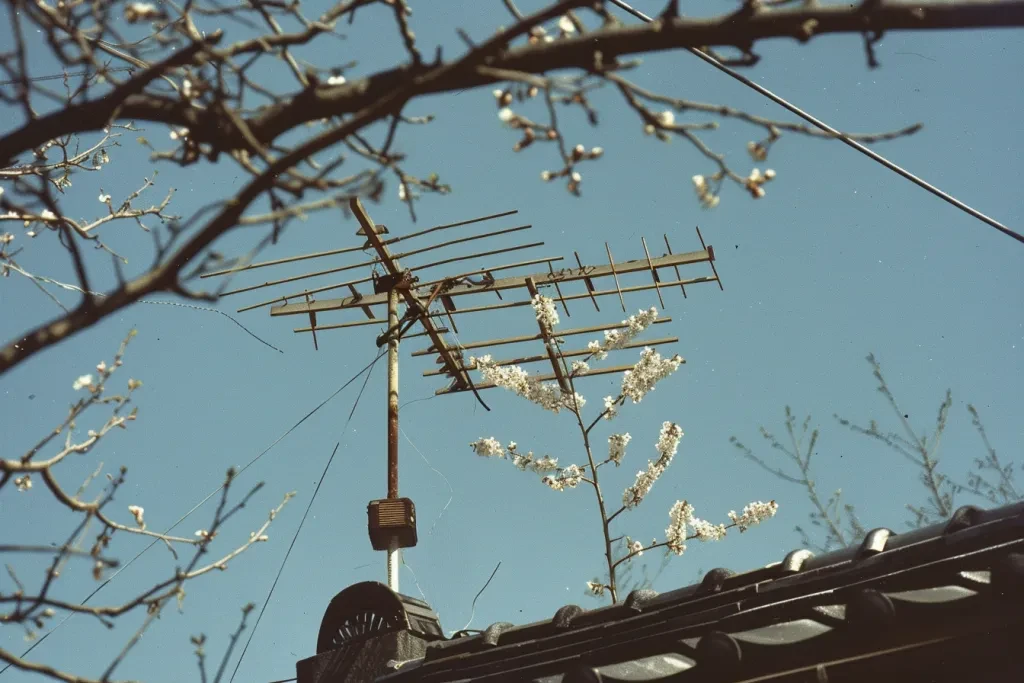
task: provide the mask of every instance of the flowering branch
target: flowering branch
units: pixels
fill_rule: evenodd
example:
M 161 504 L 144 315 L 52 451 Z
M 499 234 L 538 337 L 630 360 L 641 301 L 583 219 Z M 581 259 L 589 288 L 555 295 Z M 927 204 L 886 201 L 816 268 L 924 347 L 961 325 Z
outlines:
M 509 459 L 518 469 L 542 474 L 541 481 L 553 490 L 562 491 L 587 483 L 594 491 L 604 539 L 604 553 L 609 582 L 590 581 L 586 584 L 593 595 L 607 595 L 614 604 L 619 598 L 618 568 L 648 549 L 665 547 L 680 555 L 685 551 L 685 540 L 692 538 L 708 541 L 723 538 L 728 528 L 738 528 L 742 531 L 774 515 L 777 509 L 776 503 L 751 503 L 739 514 L 730 511 L 731 525 L 715 525 L 693 517 L 693 507 L 683 501 L 677 502 L 670 512 L 671 522 L 664 541 L 655 540 L 647 546 L 626 537 L 626 553 L 616 557 L 615 545 L 622 537 L 612 537 L 611 524 L 622 513 L 638 506 L 668 468 L 677 452 L 683 433 L 678 423 L 664 422 L 655 448 L 659 458 L 648 462 L 647 468 L 637 473 L 635 482 L 624 489 L 621 507 L 609 514 L 600 479 L 599 468 L 610 463 L 621 466 L 632 438 L 627 432 L 609 435 L 607 457 L 595 457 L 591 436 L 592 431 L 601 420 L 614 418 L 619 407 L 628 399 L 637 404 L 662 380 L 674 373 L 683 362 L 679 356 L 664 358 L 652 348 L 645 348 L 633 368 L 624 374 L 617 398 L 606 397 L 604 410 L 587 426 L 581 414 L 586 400 L 576 391 L 575 382 L 589 370 L 587 361 L 605 359 L 609 353 L 623 348 L 657 319 L 657 309 L 642 311 L 623 322 L 622 329 L 605 331 L 604 339 L 590 342 L 585 360 L 574 362 L 571 368 L 561 352 L 555 328 L 560 321 L 553 299 L 536 293 L 530 301 L 546 344 L 562 368 L 566 384 L 542 383 L 517 366 L 497 366 L 489 356 L 470 359 L 470 365 L 481 372 L 485 381 L 492 382 L 556 414 L 568 411 L 576 419 L 587 464 L 561 466 L 557 459 L 546 455 L 539 458 L 531 451 L 523 453 L 515 441 L 505 446 L 494 437 L 483 437 L 469 444 L 475 453 L 483 457 Z M 687 535 L 687 527 L 693 530 L 693 535 Z

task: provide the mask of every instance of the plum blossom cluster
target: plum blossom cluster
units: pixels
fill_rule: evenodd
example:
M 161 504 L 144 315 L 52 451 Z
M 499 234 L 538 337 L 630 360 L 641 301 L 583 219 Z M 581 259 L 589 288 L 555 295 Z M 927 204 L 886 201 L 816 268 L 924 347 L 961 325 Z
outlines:
M 563 409 L 575 410 L 584 406 L 587 401 L 578 393 L 572 394 L 565 392 L 555 383 L 543 383 L 530 376 L 526 371 L 517 366 L 497 366 L 490 355 L 480 357 L 471 357 L 470 361 L 481 373 L 484 380 L 512 391 L 518 395 L 556 414 Z
M 558 459 L 545 455 L 539 458 L 535 457 L 532 451 L 521 453 L 516 442 L 511 442 L 505 447 L 496 439 L 492 437 L 483 437 L 469 444 L 476 454 L 482 457 L 498 457 L 512 460 L 514 466 L 523 471 L 529 471 L 540 473 L 558 470 Z
M 540 458 L 536 458 L 531 450 L 524 454 L 519 451 L 516 442 L 510 442 L 507 448 L 515 467 L 522 471 L 529 471 L 540 473 L 557 470 L 558 468 L 558 460 L 547 455 Z
M 716 524 L 694 517 L 694 507 L 685 501 L 677 501 L 669 511 L 670 524 L 666 531 L 666 544 L 672 552 L 680 556 L 686 551 L 687 529 L 688 525 L 693 532 L 691 537 L 703 541 L 716 541 L 724 538 L 727 532 L 724 524 Z
M 604 360 L 610 351 L 623 348 L 634 338 L 654 323 L 658 316 L 658 311 L 654 306 L 646 310 L 641 310 L 636 314 L 621 322 L 626 329 L 605 330 L 603 342 L 597 340 L 591 341 L 588 345 L 588 349 L 596 360 Z
M 645 347 L 641 353 L 640 358 L 633 368 L 623 374 L 621 390 L 622 395 L 630 399 L 635 403 L 639 403 L 647 393 L 653 390 L 658 382 L 675 372 L 684 361 L 679 355 L 674 355 L 670 358 L 663 358 L 659 352 L 650 347 Z
M 604 406 L 604 410 L 602 414 L 603 419 L 610 421 L 616 417 L 618 413 L 618 407 L 621 403 L 623 399 L 610 396 L 606 396 L 603 400 Z
M 145 529 L 146 527 L 144 519 L 144 508 L 136 505 L 130 505 L 128 508 L 129 513 L 133 516 L 137 524 L 141 529 Z
M 626 447 L 632 438 L 628 432 L 623 434 L 613 434 L 608 438 L 609 446 L 609 453 L 608 460 L 615 463 L 619 467 L 625 454 Z
M 504 457 L 505 450 L 501 443 L 492 437 L 482 438 L 469 444 L 476 454 L 483 457 Z
M 586 361 L 578 360 L 571 363 L 571 373 L 573 377 L 578 377 L 586 374 L 591 370 L 589 365 Z
M 531 301 L 531 305 L 535 312 L 537 320 L 549 331 L 559 324 L 560 319 L 553 300 L 538 293 Z
M 776 175 L 774 170 L 770 169 L 765 170 L 763 174 L 758 168 L 754 168 L 749 176 L 744 180 L 744 185 L 753 198 L 758 199 L 765 196 L 764 184 L 772 180 Z
M 714 190 L 706 177 L 702 175 L 693 175 L 692 180 L 699 200 L 703 208 L 710 209 L 717 207 L 720 202 L 720 197 Z M 712 180 L 719 179 L 713 175 Z
M 554 490 L 558 491 L 562 491 L 566 488 L 575 488 L 583 479 L 585 472 L 580 466 L 573 464 L 565 468 L 557 471 L 553 476 L 546 476 L 542 478 L 542 482 Z
M 685 551 L 687 538 L 695 538 L 703 542 L 720 540 L 726 536 L 728 527 L 724 524 L 716 524 L 694 517 L 694 507 L 685 501 L 677 501 L 669 511 L 670 523 L 666 531 L 666 546 L 677 555 L 682 555 Z M 734 510 L 729 513 L 730 520 L 743 532 L 751 526 L 775 515 L 779 507 L 775 501 L 764 503 L 759 501 L 750 504 L 745 507 L 742 515 L 737 515 Z M 692 531 L 692 535 L 688 535 L 688 528 Z
M 685 501 L 677 501 L 669 511 L 670 523 L 665 532 L 667 545 L 669 549 L 677 555 L 681 555 L 686 551 L 687 527 L 693 519 L 694 507 Z
M 640 504 L 653 486 L 670 464 L 678 449 L 678 445 L 684 433 L 678 424 L 666 421 L 663 424 L 656 447 L 660 457 L 655 461 L 649 461 L 647 469 L 638 472 L 634 484 L 626 488 L 623 495 L 623 506 L 628 509 L 633 508 Z
M 767 503 L 759 501 L 748 504 L 739 515 L 734 511 L 730 511 L 728 515 L 733 522 L 742 532 L 752 526 L 756 525 L 765 520 L 775 516 L 778 509 L 778 504 L 773 500 Z

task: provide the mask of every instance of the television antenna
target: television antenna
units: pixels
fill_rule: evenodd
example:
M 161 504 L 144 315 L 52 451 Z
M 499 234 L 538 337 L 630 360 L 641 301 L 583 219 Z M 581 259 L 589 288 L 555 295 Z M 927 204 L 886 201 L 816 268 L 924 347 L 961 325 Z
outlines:
M 449 384 L 435 391 L 436 396 L 470 391 L 489 410 L 479 393 L 496 385 L 489 383 L 475 383 L 469 373 L 477 367 L 464 357 L 463 351 L 541 342 L 545 352 L 494 361 L 497 366 L 549 363 L 553 372 L 533 376 L 540 381 L 556 381 L 564 392 L 570 388 L 559 359 L 589 355 L 586 349 L 560 351 L 550 328 L 538 320 L 536 333 L 462 343 L 455 317 L 473 313 L 528 307 L 543 288 L 570 318 L 569 302 L 587 300 L 600 312 L 599 298 L 616 297 L 624 313 L 626 309 L 624 294 L 654 290 L 664 310 L 664 290 L 679 287 L 685 298 L 688 285 L 715 282 L 722 288 L 715 264 L 714 250 L 697 231 L 702 250 L 674 254 L 667 235 L 663 235 L 666 253 L 655 258 L 641 236 L 644 258 L 616 263 L 608 243 L 604 243 L 607 263 L 585 266 L 575 251 L 576 268 L 554 268 L 563 257 L 546 257 L 459 271 L 431 279 L 420 273 L 429 269 L 542 246 L 544 242 L 526 243 L 437 260 L 408 268 L 406 259 L 450 246 L 522 232 L 533 227 L 524 225 L 453 239 L 402 252 L 392 251 L 392 246 L 410 239 L 513 215 L 515 210 L 439 226 L 391 238 L 387 228 L 374 222 L 356 197 L 348 205 L 361 227 L 355 234 L 366 239 L 364 244 L 256 263 L 248 263 L 201 275 L 205 278 L 229 275 L 297 262 L 359 252 L 368 253 L 367 260 L 268 281 L 223 292 L 227 296 L 299 282 L 315 277 L 369 268 L 369 275 L 339 283 L 296 291 L 237 309 L 241 312 L 269 307 L 272 317 L 299 315 L 308 319 L 308 325 L 294 328 L 295 333 L 310 333 L 315 351 L 320 349 L 318 333 L 371 325 L 385 326 L 376 340 L 378 348 L 387 345 L 387 498 L 369 501 L 368 528 L 373 549 L 386 551 L 388 586 L 398 593 L 399 549 L 417 545 L 415 508 L 411 499 L 398 497 L 398 411 L 399 341 L 426 336 L 429 346 L 412 352 L 412 357 L 435 356 L 439 368 L 423 372 L 423 377 L 447 377 Z M 557 330 L 557 337 L 561 338 L 625 328 L 623 322 Z M 323 324 L 320 316 L 337 311 L 361 311 L 366 319 Z M 713 274 L 684 278 L 680 268 L 708 262 Z M 582 377 L 620 373 L 632 368 L 632 364 L 595 368 Z M 499 277 L 494 274 L 546 264 L 547 272 Z M 631 348 L 676 343 L 678 338 L 668 337 L 624 345 Z M 460 302 L 479 299 L 481 295 L 496 296 L 499 301 L 467 307 Z M 623 287 L 620 277 L 641 274 L 647 277 L 643 283 Z M 349 291 L 347 296 L 317 300 L 316 295 L 341 289 Z M 567 288 L 582 283 L 584 291 L 572 294 Z M 372 293 L 358 290 L 357 285 L 372 284 Z M 599 290 L 596 281 L 615 285 Z M 669 317 L 655 319 L 655 324 L 671 322 Z M 525 291 L 527 297 L 505 297 Z M 666 270 L 675 278 L 662 278 Z

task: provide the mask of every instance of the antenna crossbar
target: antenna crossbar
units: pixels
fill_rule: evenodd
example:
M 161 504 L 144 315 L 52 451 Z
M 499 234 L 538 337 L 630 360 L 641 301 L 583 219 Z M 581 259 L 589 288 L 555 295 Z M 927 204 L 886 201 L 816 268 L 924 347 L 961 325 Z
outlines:
M 659 258 L 627 261 L 611 266 L 593 266 L 565 269 L 551 273 L 543 273 L 527 276 L 515 276 L 496 280 L 492 283 L 482 285 L 461 283 L 455 285 L 445 294 L 450 297 L 489 292 L 498 292 L 511 289 L 526 288 L 526 279 L 531 276 L 539 287 L 562 283 L 612 276 L 614 271 L 615 276 L 628 273 L 649 272 L 651 268 L 673 267 L 713 261 L 713 251 L 705 249 L 700 251 L 666 255 Z M 277 306 L 271 309 L 271 316 L 317 313 L 354 307 L 386 303 L 386 294 L 376 294 L 364 297 L 358 301 L 352 297 L 319 301 L 308 304 L 304 302 Z M 626 292 L 627 288 L 617 287 L 612 293 Z M 710 281 L 718 281 L 716 276 Z
M 435 317 L 501 310 L 518 307 L 529 306 L 530 301 L 511 301 L 502 303 L 457 309 L 443 312 L 431 312 L 430 316 Z M 316 331 L 339 329 L 378 324 L 386 324 L 387 320 L 380 318 L 322 325 L 316 325 Z M 702 276 L 688 279 L 660 282 L 661 287 L 680 286 L 718 281 L 714 276 Z M 568 294 L 561 297 L 566 301 L 571 301 L 593 297 L 617 295 L 619 290 L 611 289 L 575 294 Z M 621 292 L 625 293 L 655 290 L 656 284 L 625 287 L 621 287 Z M 311 326 L 293 328 L 295 333 L 305 333 L 313 331 Z M 444 280 L 438 280 L 429 284 L 436 284 Z M 498 270 L 496 268 L 486 270 Z
M 472 349 L 542 340 L 545 336 L 539 332 L 538 334 L 510 337 L 474 342 L 462 343 L 458 348 L 467 350 Z M 589 326 L 562 330 L 558 330 L 557 336 L 561 337 L 594 333 L 608 330 L 625 329 L 628 325 L 621 323 Z M 415 350 L 410 354 L 415 357 L 430 355 L 437 352 L 432 346 L 426 349 Z M 652 324 L 664 324 L 672 321 L 672 317 L 662 317 L 654 320 Z
M 201 274 L 200 278 L 207 278 L 228 275 L 249 270 L 342 254 L 365 251 L 368 245 L 362 245 L 317 252 L 244 265 L 237 265 L 233 267 Z M 439 231 L 472 224 L 516 214 L 519 210 L 512 210 L 495 214 L 453 223 L 435 226 L 431 228 L 388 239 L 383 241 L 386 246 Z M 379 231 L 383 226 L 378 226 Z
M 364 267 L 370 267 L 380 264 L 382 260 L 378 258 L 352 264 L 306 273 L 230 290 L 221 293 L 222 297 L 302 280 Z M 403 258 L 463 243 L 512 233 L 530 229 L 533 225 L 525 225 L 474 235 L 447 241 L 394 255 L 394 258 Z M 507 249 L 505 251 L 543 246 L 543 242 Z M 473 256 L 465 256 L 438 263 L 446 263 L 473 258 Z M 386 246 L 381 242 L 382 248 Z
M 306 290 L 289 295 L 285 295 L 237 309 L 237 312 L 243 312 L 276 304 L 287 304 L 289 299 L 296 299 L 336 289 L 372 282 L 372 276 Z M 455 278 L 469 277 L 489 272 L 495 272 L 545 263 L 551 263 L 561 261 L 564 257 L 546 257 L 509 264 L 478 269 L 455 276 Z M 423 265 L 412 269 L 417 271 L 450 262 L 450 260 Z M 435 285 L 449 278 L 443 278 L 419 284 L 419 288 Z M 482 252 L 465 257 L 456 257 L 460 260 L 466 260 L 484 255 Z M 521 246 L 508 249 L 508 251 L 512 251 L 525 248 Z M 532 247 L 538 245 L 534 244 L 527 246 Z

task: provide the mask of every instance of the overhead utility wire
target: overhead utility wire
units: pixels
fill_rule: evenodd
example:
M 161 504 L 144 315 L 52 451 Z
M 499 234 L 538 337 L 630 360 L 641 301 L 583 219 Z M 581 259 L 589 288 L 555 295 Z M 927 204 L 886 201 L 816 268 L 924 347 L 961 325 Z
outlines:
M 762 86 L 749 79 L 702 51 L 692 47 L 686 47 L 688 51 L 723 72 L 766 97 L 846 144 L 954 206 L 1024 244 L 1024 235 L 1009 228 L 998 221 L 973 208 L 892 162 L 858 142 L 852 139 Z M 637 18 L 649 23 L 653 21 L 651 17 L 635 9 L 622 0 L 609 0 L 615 5 Z
M 308 413 L 271 444 L 239 470 L 236 476 L 241 474 L 250 467 L 292 432 L 362 375 L 372 369 L 373 365 L 385 354 L 386 350 L 378 354 L 376 358 L 348 380 L 337 390 Z M 122 566 L 95 589 L 83 600 L 79 604 L 83 606 L 113 580 L 146 552 L 158 543 L 160 539 L 155 539 L 128 562 Z M 169 533 L 214 496 L 222 490 L 223 484 L 210 493 L 181 517 L 170 527 L 163 532 L 164 536 Z M 44 634 L 21 654 L 19 658 L 24 658 L 33 650 L 69 620 L 75 613 L 70 611 L 54 628 Z M 13 665 L 9 662 L 0 672 L 0 676 Z
M 287 562 L 322 484 L 335 457 L 341 442 L 340 440 L 336 445 L 315 488 L 287 550 L 266 598 L 236 664 L 228 683 L 232 683 L 236 675 L 267 607 L 278 582 L 282 575 Z M 342 439 L 346 433 L 371 376 L 373 368 L 383 355 L 379 354 L 373 361 L 353 404 L 343 428 Z

